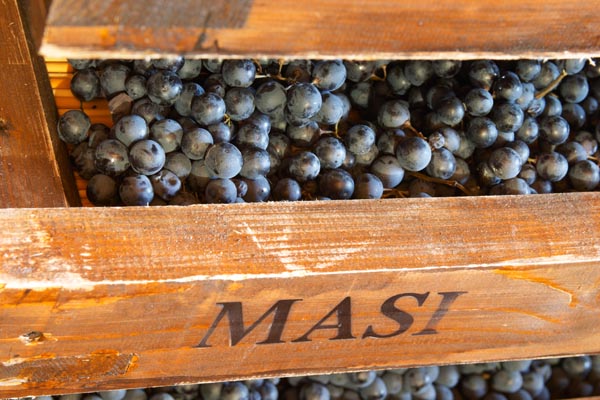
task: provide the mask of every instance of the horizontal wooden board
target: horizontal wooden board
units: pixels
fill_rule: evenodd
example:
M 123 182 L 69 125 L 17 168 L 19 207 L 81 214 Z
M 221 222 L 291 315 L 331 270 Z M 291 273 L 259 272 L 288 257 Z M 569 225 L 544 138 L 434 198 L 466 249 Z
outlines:
M 600 352 L 600 195 L 593 193 L 526 196 L 216 205 L 200 205 L 185 207 L 46 209 L 0 210 L 0 341 L 0 397 L 61 393 L 257 377 L 346 371 L 419 365 L 542 357 Z
M 45 55 L 78 58 L 125 58 L 183 54 L 201 57 L 224 57 L 359 58 L 514 58 L 537 57 L 562 58 L 600 55 L 600 21 L 596 16 L 600 1 L 530 0 L 483 1 L 461 0 L 365 0 L 333 1 L 309 0 L 305 1 L 287 0 L 272 1 L 180 0 L 176 7 L 165 9 L 160 0 L 140 2 L 132 0 L 54 0 L 49 14 L 42 51 Z

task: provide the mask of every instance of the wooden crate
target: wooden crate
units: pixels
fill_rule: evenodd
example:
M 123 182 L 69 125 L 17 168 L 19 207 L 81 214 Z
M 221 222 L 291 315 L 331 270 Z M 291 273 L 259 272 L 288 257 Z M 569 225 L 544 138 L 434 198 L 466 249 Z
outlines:
M 560 356 L 600 352 L 600 196 L 596 193 L 531 196 L 248 204 L 155 208 L 78 208 L 79 199 L 63 146 L 55 138 L 56 112 L 43 62 L 35 53 L 48 2 L 7 0 L 0 13 L 7 24 L 0 25 L 0 73 L 0 117 L 3 121 L 0 133 L 0 221 L 0 397 L 75 392 L 269 376 L 335 372 L 394 367 Z M 591 56 L 600 54 L 599 23 L 592 18 L 599 2 L 519 1 L 496 2 L 362 1 L 339 2 L 239 2 L 243 7 L 233 8 L 223 1 L 179 1 L 179 14 L 140 20 L 133 1 L 97 1 L 54 0 L 41 47 L 46 55 L 142 57 L 161 53 L 189 53 L 197 56 L 380 57 L 466 57 Z M 150 11 L 161 2 L 148 1 Z

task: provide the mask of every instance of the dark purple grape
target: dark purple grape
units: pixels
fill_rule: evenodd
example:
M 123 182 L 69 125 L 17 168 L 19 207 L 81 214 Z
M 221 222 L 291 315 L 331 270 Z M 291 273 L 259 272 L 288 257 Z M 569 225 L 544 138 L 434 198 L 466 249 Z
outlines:
M 589 160 L 583 160 L 578 162 L 570 168 L 568 174 L 570 182 L 577 191 L 590 191 L 595 189 L 598 185 L 600 181 L 600 169 L 597 164 Z
M 191 105 L 191 115 L 200 125 L 212 125 L 221 122 L 226 112 L 226 105 L 223 99 L 214 93 L 206 93 L 193 99 Z
M 439 117 L 440 121 L 444 124 L 449 126 L 453 126 L 457 125 L 462 122 L 465 112 L 465 108 L 462 102 L 456 97 L 451 97 L 442 101 L 438 104 L 436 108 L 436 112 Z
M 493 121 L 485 117 L 478 117 L 470 120 L 466 134 L 467 138 L 479 148 L 486 148 L 492 146 L 495 142 L 498 136 L 498 131 L 496 126 Z
M 296 180 L 289 178 L 283 178 L 277 182 L 272 192 L 274 200 L 283 201 L 296 201 L 300 200 L 302 196 L 300 184 Z
M 564 70 L 568 75 L 572 75 L 580 73 L 584 68 L 586 64 L 587 59 L 583 58 L 573 59 L 558 60 L 556 63 L 559 70 Z
M 545 96 L 545 106 L 543 112 L 540 114 L 542 117 L 557 116 L 561 115 L 562 111 L 562 103 L 558 97 L 552 96 Z
M 559 92 L 561 96 L 566 102 L 571 103 L 578 103 L 584 100 L 588 95 L 589 91 L 589 87 L 587 78 L 582 74 L 578 74 L 574 75 L 570 75 L 564 78 L 561 82 L 558 88 Z
M 532 117 L 525 117 L 521 126 L 516 133 L 516 137 L 526 143 L 531 143 L 535 141 L 538 137 L 539 133 L 539 126 L 536 119 Z
M 287 101 L 287 97 L 285 89 L 281 84 L 275 81 L 267 81 L 259 86 L 256 92 L 255 101 L 256 108 L 263 113 L 268 115 L 272 115 L 278 111 L 283 111 Z
M 395 62 L 388 65 L 386 80 L 394 94 L 401 95 L 405 95 L 412 86 L 410 81 L 406 77 L 404 70 L 404 64 L 399 62 Z M 353 90 L 362 93 L 366 93 L 367 98 L 369 96 L 368 92 L 370 91 L 371 83 L 369 82 L 364 82 L 355 86 Z M 357 98 L 364 99 L 365 95 L 358 96 L 351 93 L 351 98 Z M 360 105 L 366 108 L 366 103 L 364 105 L 362 100 Z
M 270 195 L 271 191 L 270 183 L 264 176 L 260 176 L 255 179 L 244 179 L 248 187 L 247 192 L 243 198 L 244 201 L 249 202 L 262 202 L 267 201 Z
M 326 91 L 333 91 L 338 89 L 343 85 L 347 75 L 346 68 L 341 60 L 323 60 L 316 63 L 312 71 L 313 83 L 320 89 Z
M 286 130 L 286 134 L 290 139 L 295 146 L 304 147 L 310 146 L 315 143 L 318 139 L 321 133 L 320 129 L 317 122 L 312 121 L 304 125 L 298 126 L 288 125 Z
M 557 145 L 563 143 L 568 139 L 570 131 L 570 127 L 567 121 L 563 118 L 559 116 L 553 116 L 551 117 L 547 117 L 542 119 L 539 125 L 539 136 L 543 139 L 552 144 Z
M 214 179 L 209 181 L 205 189 L 205 199 L 207 203 L 232 203 L 236 202 L 237 196 L 237 189 L 235 184 L 229 179 Z
M 134 175 L 123 178 L 119 188 L 119 195 L 123 203 L 128 206 L 148 206 L 154 197 L 153 187 L 148 177 L 144 175 Z
M 406 170 L 415 172 L 423 170 L 431 162 L 432 152 L 430 146 L 425 140 L 417 137 L 411 137 L 400 142 L 397 147 L 395 155 L 401 167 Z
M 563 105 L 562 113 L 561 115 L 568 123 L 571 128 L 576 130 L 582 128 L 586 123 L 587 117 L 586 113 L 584 109 L 581 105 L 573 103 L 568 103 Z
M 319 174 L 321 167 L 319 159 L 315 154 L 309 151 L 304 151 L 293 156 L 289 165 L 289 172 L 290 176 L 299 182 L 304 182 L 315 179 Z
M 332 93 L 326 92 L 322 94 L 322 105 L 320 109 L 317 114 L 313 117 L 318 123 L 325 125 L 335 125 L 341 120 L 344 113 L 344 105 L 340 97 Z
M 427 174 L 433 177 L 441 179 L 448 179 L 455 173 L 456 167 L 456 160 L 453 154 L 445 148 L 441 148 L 432 152 L 431 160 L 426 169 Z
M 180 180 L 176 174 L 166 169 L 164 169 L 156 174 L 151 176 L 150 178 L 155 196 L 157 196 L 166 201 L 171 200 L 178 193 L 181 188 L 182 184 Z
M 163 168 L 169 170 L 175 174 L 182 181 L 186 179 L 190 173 L 192 168 L 192 163 L 188 157 L 184 154 L 180 152 L 174 152 L 167 154 L 165 164 Z
M 177 98 L 174 103 L 174 107 L 177 112 L 182 116 L 191 116 L 192 113 L 191 108 L 192 102 L 194 98 L 203 95 L 205 92 L 203 88 L 198 84 L 194 82 L 186 82 L 183 86 L 180 94 Z
M 556 147 L 556 151 L 564 156 L 567 160 L 570 166 L 571 165 L 587 159 L 588 155 L 584 147 L 579 143 L 575 141 L 570 141 L 560 145 Z
M 556 64 L 550 61 L 545 61 L 541 66 L 540 74 L 535 78 L 532 82 L 537 90 L 542 90 L 549 86 L 552 82 L 556 80 L 560 74 L 560 72 Z
M 242 168 L 243 162 L 243 156 L 237 147 L 230 143 L 224 142 L 212 145 L 206 152 L 205 159 L 205 163 L 208 170 L 216 176 L 223 179 L 230 179 L 238 175 Z
M 356 83 L 365 81 L 369 79 L 374 74 L 376 67 L 376 63 L 372 61 L 362 61 L 344 60 L 343 63 L 346 69 L 347 80 Z
M 456 76 L 460 71 L 463 63 L 459 60 L 433 60 L 432 64 L 434 72 L 438 77 L 443 78 L 451 78 Z
M 410 60 L 406 62 L 404 69 L 404 73 L 407 79 L 412 85 L 417 86 L 421 86 L 431 78 L 434 74 L 433 66 L 431 61 L 427 60 Z
M 268 152 L 265 150 L 254 147 L 247 147 L 242 149 L 243 165 L 239 175 L 248 179 L 256 179 L 261 176 L 265 176 L 269 173 L 270 167 L 270 160 Z
M 73 76 L 70 83 L 70 87 L 72 94 L 80 100 L 85 102 L 90 101 L 99 96 L 101 90 L 100 81 L 95 71 L 88 68 L 89 69 L 78 70 Z
M 466 108 L 466 111 L 469 115 L 477 117 L 478 116 L 485 116 L 491 111 L 494 104 L 494 101 L 492 96 L 487 90 L 479 88 L 475 88 L 470 90 L 467 94 L 464 99 L 464 103 Z
M 554 182 L 560 181 L 562 179 L 567 175 L 568 169 L 568 161 L 564 156 L 556 152 L 552 152 L 548 153 L 545 153 L 538 156 L 536 167 L 538 174 L 542 179 Z
M 523 82 L 530 82 L 538 77 L 541 71 L 541 62 L 538 60 L 519 60 L 516 65 L 515 71 Z
M 138 141 L 132 145 L 129 151 L 129 159 L 133 170 L 139 174 L 146 175 L 151 175 L 155 174 L 161 170 L 165 164 L 166 158 L 164 150 L 160 144 L 153 140 L 146 139 Z
M 174 104 L 183 89 L 182 81 L 176 73 L 165 70 L 160 70 L 152 75 L 147 81 L 147 85 L 146 85 L 148 96 L 153 103 L 169 106 Z
M 397 158 L 392 155 L 382 155 L 375 159 L 375 160 L 370 167 L 370 172 L 380 179 L 384 188 L 393 188 L 399 185 L 402 181 L 404 177 L 404 170 L 401 166 Z
M 147 86 L 147 80 L 145 76 L 135 74 L 137 75 L 131 75 L 126 79 L 125 84 L 126 94 L 134 100 L 142 99 L 147 93 L 146 84 Z
M 321 168 L 328 169 L 338 168 L 341 167 L 346 157 L 346 149 L 341 141 L 335 137 L 325 136 L 320 138 L 318 142 L 316 143 L 314 152 L 320 161 Z
M 150 60 L 154 68 L 162 70 L 166 70 L 171 72 L 175 72 L 179 71 L 182 67 L 184 63 L 184 58 L 181 56 L 174 57 L 157 59 Z
M 177 73 L 182 80 L 194 79 L 199 76 L 202 70 L 202 59 L 193 59 L 185 58 L 183 64 Z
M 496 98 L 502 99 L 508 102 L 513 102 L 520 98 L 523 91 L 523 87 L 521 82 L 518 76 L 513 72 L 508 71 L 501 74 L 495 81 L 493 85 L 493 91 Z
M 234 87 L 227 91 L 224 99 L 228 116 L 234 121 L 240 121 L 249 118 L 255 110 L 254 97 L 253 89 Z
M 200 127 L 186 131 L 183 135 L 181 141 L 181 151 L 191 160 L 200 160 L 204 158 L 208 149 L 213 143 L 212 135 L 206 129 L 198 128 Z
M 150 138 L 160 144 L 164 148 L 165 153 L 169 153 L 173 151 L 178 150 L 181 144 L 183 135 L 183 130 L 181 126 L 177 121 L 170 119 L 163 119 L 165 120 L 157 121 L 152 124 L 150 131 Z
M 125 172 L 130 166 L 127 147 L 122 143 L 115 139 L 108 139 L 98 144 L 96 148 L 95 155 L 95 164 L 98 171 L 103 174 L 111 176 L 116 176 Z
M 86 140 L 88 136 L 88 132 L 91 126 L 90 118 L 82 111 L 78 110 L 69 110 L 60 117 L 58 121 L 57 130 L 59 138 L 64 142 L 71 144 L 78 144 Z
M 383 128 L 398 128 L 402 126 L 411 119 L 408 105 L 405 101 L 399 100 L 391 100 L 383 104 L 378 113 L 378 124 Z
M 504 180 L 513 178 L 517 176 L 521 170 L 522 160 L 518 152 L 509 147 L 503 147 L 493 151 L 489 157 L 488 164 L 492 172 L 499 178 Z
M 516 103 L 496 103 L 492 111 L 492 118 L 498 130 L 505 132 L 514 132 L 521 128 L 524 118 L 524 114 L 521 108 Z
M 373 174 L 367 173 L 361 173 L 355 180 L 355 189 L 353 194 L 353 198 L 358 199 L 379 199 L 383 196 L 384 186 L 380 178 Z
M 320 176 L 318 181 L 319 193 L 324 196 L 333 199 L 348 199 L 352 197 L 354 190 L 354 181 L 351 175 L 347 171 L 340 169 L 331 169 L 323 172 Z
M 71 157 L 73 161 L 75 171 L 84 179 L 88 180 L 96 174 L 97 172 L 95 165 L 95 149 L 90 147 L 87 142 L 82 142 L 73 149 L 71 153 Z
M 254 124 L 244 124 L 239 130 L 235 139 L 235 143 L 240 147 L 249 146 L 256 147 L 265 150 L 267 149 L 269 142 L 269 132 L 262 128 L 258 125 Z
M 256 66 L 252 60 L 246 59 L 242 59 L 238 60 L 225 60 L 222 65 L 221 73 L 226 84 L 233 87 L 243 87 L 245 88 L 251 86 L 254 81 L 256 74 Z
M 209 71 L 213 73 L 219 73 L 221 70 L 223 62 L 223 60 L 219 59 L 204 59 L 203 62 L 203 66 Z
M 115 95 L 126 91 L 125 82 L 131 70 L 125 65 L 117 63 L 112 63 L 103 68 L 100 73 L 100 83 L 103 94 L 108 98 L 114 97 Z
M 349 151 L 356 155 L 362 155 L 368 153 L 371 147 L 375 144 L 376 136 L 375 132 L 368 126 L 359 124 L 351 127 L 344 136 L 344 141 L 348 150 Z
M 147 139 L 149 135 L 149 131 L 147 123 L 141 116 L 133 114 L 124 116 L 114 125 L 114 134 L 116 139 L 117 139 L 127 146 L 128 146 L 142 139 Z
M 102 174 L 95 174 L 88 182 L 86 188 L 86 195 L 88 200 L 95 206 L 113 206 L 117 204 L 118 200 L 118 186 L 115 180 L 109 176 Z
M 322 96 L 318 89 L 313 84 L 307 83 L 297 83 L 288 88 L 287 93 L 287 101 L 286 110 L 291 113 L 294 117 L 306 119 L 315 116 L 322 106 Z
M 478 60 L 471 63 L 468 70 L 468 75 L 471 82 L 473 86 L 487 90 L 490 90 L 495 80 L 499 75 L 499 69 L 497 65 L 494 61 L 488 60 Z
M 96 64 L 96 60 L 90 59 L 67 59 L 67 62 L 76 70 L 80 70 L 94 67 Z

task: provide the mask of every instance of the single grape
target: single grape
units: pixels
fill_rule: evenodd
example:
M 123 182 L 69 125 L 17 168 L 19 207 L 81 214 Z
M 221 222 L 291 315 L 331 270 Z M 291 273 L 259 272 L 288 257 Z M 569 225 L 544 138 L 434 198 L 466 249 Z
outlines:
M 441 148 L 432 152 L 431 161 L 426 167 L 426 171 L 430 176 L 441 179 L 448 179 L 455 173 L 456 167 L 456 160 L 453 154 L 445 148 Z
M 430 163 L 432 156 L 432 152 L 427 142 L 423 139 L 416 137 L 412 137 L 406 139 L 399 143 L 396 149 L 396 157 L 401 167 L 406 170 L 415 172 L 423 170 Z
M 77 110 L 69 110 L 60 117 L 58 123 L 57 130 L 59 138 L 64 142 L 71 144 L 78 144 L 86 140 L 88 136 L 88 132 L 91 126 L 91 122 L 88 116 L 83 111 Z
M 319 89 L 327 91 L 333 91 L 338 89 L 343 85 L 347 75 L 346 68 L 342 60 L 323 60 L 316 63 L 312 71 L 312 76 L 315 84 Z
M 283 178 L 277 182 L 273 190 L 273 196 L 275 200 L 282 201 L 296 201 L 300 200 L 302 196 L 300 184 L 296 180 L 289 178 Z
M 582 74 L 578 74 L 574 75 L 570 75 L 564 78 L 561 82 L 558 88 L 559 92 L 561 96 L 566 102 L 571 103 L 578 103 L 584 100 L 588 96 L 589 90 L 589 86 L 587 78 Z
M 518 152 L 509 147 L 503 147 L 493 151 L 489 157 L 488 164 L 492 172 L 499 178 L 504 180 L 513 178 L 517 176 L 521 169 L 522 161 Z
M 139 174 L 148 175 L 153 175 L 162 169 L 166 161 L 166 156 L 164 150 L 160 144 L 153 140 L 145 139 L 136 142 L 131 147 L 129 151 L 129 159 L 133 170 Z
M 226 112 L 226 105 L 223 99 L 215 93 L 206 93 L 193 99 L 191 105 L 191 115 L 200 125 L 212 125 L 221 122 Z
M 287 99 L 286 110 L 291 113 L 292 116 L 305 119 L 310 118 L 317 114 L 322 105 L 322 96 L 318 89 L 313 84 L 307 83 L 296 83 L 287 89 Z
M 222 179 L 218 178 L 209 181 L 205 189 L 205 199 L 207 203 L 234 203 L 237 198 L 237 189 L 234 183 L 229 179 Z M 233 392 L 228 394 L 233 396 Z
M 239 60 L 225 60 L 222 65 L 221 73 L 225 82 L 229 86 L 247 88 L 253 84 L 256 74 L 256 66 L 252 60 L 244 59 Z
M 176 71 L 178 75 L 182 80 L 186 80 L 193 79 L 199 76 L 202 70 L 202 63 L 203 63 L 202 59 L 195 59 L 185 58 L 183 64 L 178 71 Z
M 351 175 L 347 171 L 337 168 L 339 169 L 330 169 L 323 172 L 320 176 L 318 181 L 319 193 L 324 196 L 333 199 L 347 199 L 351 198 L 354 191 L 354 181 Z
M 265 150 L 254 147 L 247 147 L 242 149 L 243 165 L 239 175 L 248 179 L 256 179 L 261 176 L 265 176 L 269 173 L 270 167 L 270 160 L 268 152 Z
M 134 175 L 130 176 L 127 176 L 123 179 L 119 188 L 119 195 L 123 203 L 128 206 L 148 206 L 154 196 L 152 185 L 149 179 L 146 175 Z
M 342 118 L 344 111 L 344 105 L 340 97 L 332 93 L 326 92 L 322 94 L 322 105 L 320 109 L 317 113 L 313 118 L 321 124 L 326 125 L 336 125 Z
M 255 179 L 250 179 L 244 178 L 244 182 L 246 182 L 248 188 L 246 193 L 243 198 L 244 201 L 249 202 L 264 202 L 269 198 L 271 191 L 270 183 L 264 176 L 259 176 Z
M 116 176 L 125 172 L 130 166 L 130 164 L 127 147 L 122 143 L 115 139 L 108 139 L 98 144 L 95 151 L 95 165 L 99 172 L 111 176 Z
M 493 92 L 496 98 L 502 99 L 508 102 L 513 102 L 517 100 L 522 94 L 523 90 L 523 86 L 518 76 L 514 72 L 508 71 L 503 73 L 494 81 L 493 88 Z
M 405 63 L 404 72 L 407 79 L 412 85 L 417 86 L 421 86 L 426 82 L 433 76 L 434 72 L 432 62 L 428 60 L 410 60 Z
M 530 60 L 521 60 L 517 61 L 515 70 L 519 77 L 523 82 L 530 82 L 538 77 L 541 71 L 541 62 L 538 60 L 534 60 L 528 59 Z
M 150 131 L 146 122 L 141 116 L 133 114 L 124 116 L 114 125 L 114 134 L 116 139 L 117 139 L 127 146 L 129 146 L 138 141 L 143 139 L 147 139 Z
M 205 164 L 209 171 L 219 178 L 226 179 L 230 179 L 236 176 L 241 171 L 243 163 L 243 157 L 239 149 L 235 145 L 226 142 L 222 142 L 209 147 L 205 155 Z
M 404 177 L 404 170 L 401 166 L 397 158 L 391 155 L 382 155 L 375 159 L 370 168 L 370 172 L 380 179 L 384 188 L 393 188 L 399 185 L 402 181 Z
M 101 90 L 100 81 L 95 71 L 89 68 L 77 71 L 73 76 L 70 83 L 70 87 L 72 94 L 80 100 L 85 102 L 90 101 L 99 96 Z
M 267 81 L 259 86 L 256 92 L 255 101 L 256 108 L 263 113 L 269 115 L 273 115 L 276 111 L 285 109 L 287 98 L 285 88 L 281 84 L 275 81 Z
M 494 122 L 486 117 L 478 117 L 470 120 L 466 134 L 467 138 L 478 148 L 486 148 L 492 146 L 495 142 L 498 136 L 498 131 Z
M 147 89 L 148 96 L 152 102 L 161 105 L 165 105 L 169 106 L 174 104 L 181 93 L 183 89 L 182 81 L 176 73 L 165 70 L 159 70 L 151 76 L 147 81 L 146 89 Z
M 562 179 L 567 175 L 568 169 L 568 161 L 564 156 L 556 152 L 552 152 L 548 153 L 545 153 L 538 156 L 536 167 L 538 174 L 542 179 L 554 182 L 560 181 Z
M 553 116 L 549 117 L 543 118 L 539 124 L 539 136 L 550 143 L 556 145 L 563 143 L 568 139 L 570 131 L 570 127 L 567 121 L 563 118 L 559 116 Z
M 130 73 L 130 69 L 125 65 L 118 63 L 112 63 L 104 67 L 100 72 L 100 83 L 103 94 L 109 99 L 120 93 L 125 92 L 126 90 L 125 82 Z
M 118 186 L 115 180 L 110 176 L 102 174 L 95 174 L 88 182 L 86 188 L 86 196 L 91 203 L 96 206 L 113 206 L 117 204 L 118 198 Z
M 166 201 L 170 200 L 178 193 L 181 188 L 182 184 L 179 178 L 172 172 L 166 169 L 164 169 L 156 174 L 151 176 L 150 179 L 153 189 L 155 195 Z
M 392 100 L 384 103 L 380 109 L 378 115 L 378 124 L 384 128 L 399 128 L 410 120 L 410 114 L 408 104 L 401 100 Z
M 600 169 L 597 164 L 589 160 L 583 160 L 578 162 L 570 168 L 568 174 L 570 182 L 577 191 L 590 191 L 595 189 L 600 182 Z
M 341 167 L 346 157 L 346 149 L 341 141 L 335 137 L 325 136 L 319 139 L 315 146 L 314 152 L 319 159 L 322 168 L 326 169 L 331 168 L 337 168 Z M 283 154 L 279 156 L 283 158 Z
M 165 164 L 163 168 L 169 170 L 175 174 L 181 181 L 185 180 L 190 173 L 192 168 L 192 163 L 188 157 L 184 154 L 180 152 L 172 152 L 166 155 L 166 160 Z
M 224 99 L 228 116 L 234 121 L 240 121 L 249 118 L 255 110 L 254 97 L 253 89 L 234 87 L 227 91 Z

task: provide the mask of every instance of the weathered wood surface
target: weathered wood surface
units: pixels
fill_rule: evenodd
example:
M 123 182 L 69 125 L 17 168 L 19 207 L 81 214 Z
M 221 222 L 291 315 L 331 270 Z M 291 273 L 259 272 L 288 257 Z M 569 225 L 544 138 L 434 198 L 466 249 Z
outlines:
M 37 50 L 32 41 L 32 31 L 41 32 L 41 26 L 29 28 L 28 21 L 42 23 L 39 7 L 43 8 L 43 1 L 32 1 L 2 0 L 0 9 L 0 84 L 0 207 L 56 207 L 80 204 L 72 174 L 69 169 L 68 157 L 65 148 L 56 136 L 56 109 L 53 102 L 52 93 L 43 60 L 37 56 Z M 28 11 L 27 7 L 31 7 L 29 19 L 25 17 Z
M 596 194 L 564 194 L 533 196 L 252 204 L 146 208 L 21 209 L 0 210 L 0 381 L 0 397 L 84 391 L 113 388 L 419 365 L 541 357 L 600 352 L 600 197 Z
M 315 57 L 372 58 L 475 58 L 574 57 L 600 54 L 600 21 L 596 16 L 600 1 L 528 0 L 485 1 L 462 0 L 352 0 L 348 1 L 296 0 L 261 1 L 241 0 L 234 1 L 180 0 L 172 9 L 164 8 L 160 0 L 140 2 L 131 0 L 54 0 L 49 16 L 42 53 L 53 56 L 122 58 L 172 54 L 190 54 L 198 56 L 279 57 L 311 58 Z

